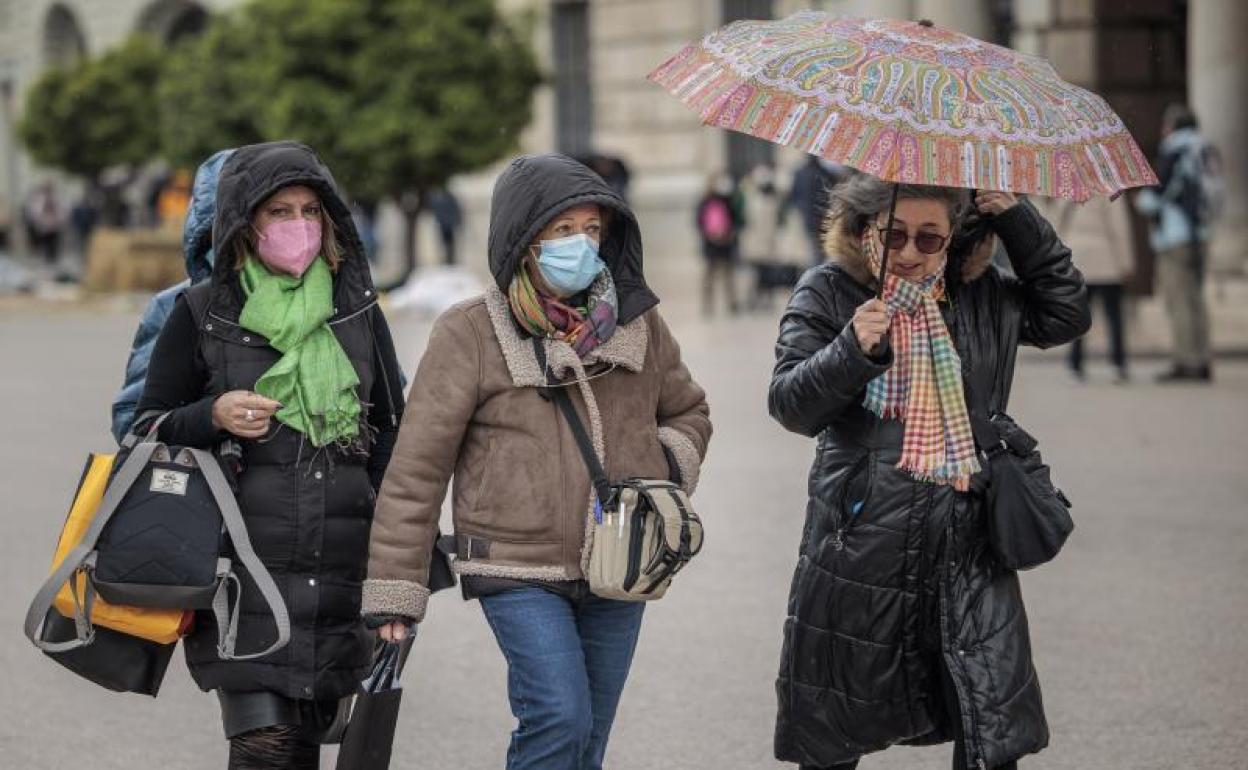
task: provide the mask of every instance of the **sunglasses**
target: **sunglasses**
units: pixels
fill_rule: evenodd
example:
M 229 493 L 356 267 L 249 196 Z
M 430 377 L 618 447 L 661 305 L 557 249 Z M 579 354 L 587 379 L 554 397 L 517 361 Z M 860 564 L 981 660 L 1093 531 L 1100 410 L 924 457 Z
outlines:
M 892 252 L 901 252 L 912 238 L 905 229 L 880 227 L 876 228 L 878 233 L 880 242 Z M 950 237 L 931 232 L 922 231 L 913 236 L 916 249 L 921 253 L 930 255 L 941 252 Z

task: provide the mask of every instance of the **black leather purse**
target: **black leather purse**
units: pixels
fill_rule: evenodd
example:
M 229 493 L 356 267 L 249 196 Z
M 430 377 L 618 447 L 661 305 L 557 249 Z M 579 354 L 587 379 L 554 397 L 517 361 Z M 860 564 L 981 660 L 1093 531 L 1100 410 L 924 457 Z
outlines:
M 1052 483 L 1050 467 L 1044 463 L 1037 447 L 1037 441 L 1005 413 L 986 415 L 986 410 L 977 403 L 971 410 L 970 419 L 973 433 L 988 475 L 986 497 L 988 538 L 990 546 L 1002 565 L 1014 570 L 1025 570 L 1044 564 L 1056 556 L 1075 527 L 1070 514 L 1071 503 L 1064 493 Z

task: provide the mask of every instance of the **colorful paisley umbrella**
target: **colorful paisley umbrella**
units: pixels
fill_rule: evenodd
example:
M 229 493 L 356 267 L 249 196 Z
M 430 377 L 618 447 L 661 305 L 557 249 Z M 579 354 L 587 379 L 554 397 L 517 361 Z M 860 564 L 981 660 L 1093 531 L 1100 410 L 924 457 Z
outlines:
M 746 21 L 730 24 L 689 45 L 648 76 L 699 113 L 704 124 L 735 130 L 846 165 L 888 181 L 1027 193 L 1084 201 L 1096 194 L 1114 196 L 1131 187 L 1156 184 L 1157 178 L 1121 120 L 1101 97 L 1062 80 L 1049 62 L 924 22 L 840 17 L 808 10 L 777 21 Z
M 1101 97 L 1062 80 L 1047 61 L 923 22 L 845 18 L 808 10 L 778 21 L 735 22 L 686 47 L 648 76 L 698 112 L 705 124 L 731 129 L 826 158 L 891 181 L 1028 193 L 1085 201 L 1094 194 L 1114 195 L 1130 187 L 1155 184 L 1157 178 L 1120 119 Z

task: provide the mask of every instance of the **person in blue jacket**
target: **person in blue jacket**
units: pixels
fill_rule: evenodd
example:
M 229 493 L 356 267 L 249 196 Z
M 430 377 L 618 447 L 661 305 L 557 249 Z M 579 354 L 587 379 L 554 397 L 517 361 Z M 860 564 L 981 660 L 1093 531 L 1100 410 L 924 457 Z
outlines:
M 119 444 L 130 430 L 135 418 L 135 410 L 145 384 L 152 350 L 178 296 L 193 284 L 210 277 L 213 269 L 212 228 L 215 215 L 217 184 L 221 168 L 234 149 L 219 150 L 200 165 L 194 178 L 191 201 L 183 230 L 182 245 L 188 275 L 187 279 L 156 294 L 146 307 L 135 334 L 125 372 L 125 380 L 112 405 L 112 433 Z

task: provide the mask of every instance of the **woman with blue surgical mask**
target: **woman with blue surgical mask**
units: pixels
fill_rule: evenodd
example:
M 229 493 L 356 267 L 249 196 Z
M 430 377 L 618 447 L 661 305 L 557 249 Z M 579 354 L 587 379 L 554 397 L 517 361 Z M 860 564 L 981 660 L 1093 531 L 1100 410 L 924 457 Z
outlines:
M 394 454 L 378 500 L 362 604 L 365 615 L 384 639 L 403 638 L 427 610 L 430 553 L 444 497 L 453 477 L 453 535 L 443 540 L 468 599 L 477 599 L 508 666 L 508 696 L 517 721 L 506 760 L 508 770 L 599 770 L 643 621 L 643 605 L 598 597 L 590 592 L 585 573 L 596 498 L 575 436 L 549 395 L 550 388 L 566 388 L 611 482 L 631 478 L 668 478 L 693 491 L 712 430 L 704 392 L 692 377 L 643 277 L 640 229 L 628 205 L 594 172 L 562 154 L 516 158 L 496 183 L 491 208 L 488 261 L 496 283 L 484 295 L 455 306 L 436 321 L 412 386 Z

